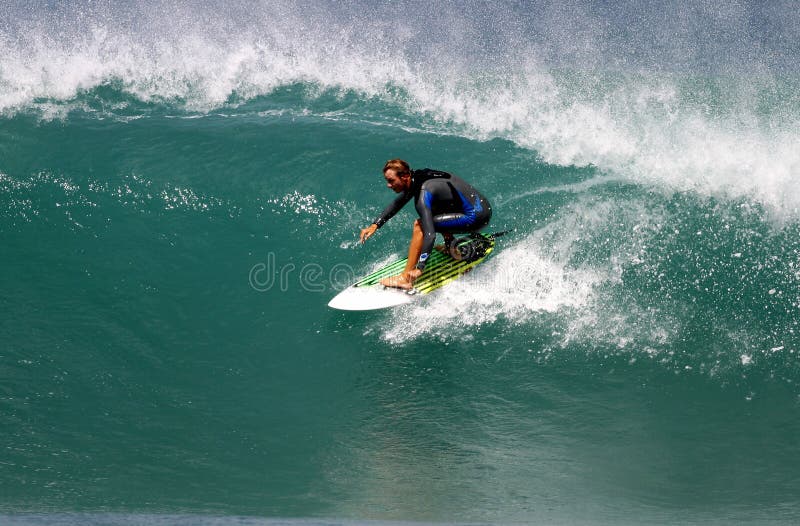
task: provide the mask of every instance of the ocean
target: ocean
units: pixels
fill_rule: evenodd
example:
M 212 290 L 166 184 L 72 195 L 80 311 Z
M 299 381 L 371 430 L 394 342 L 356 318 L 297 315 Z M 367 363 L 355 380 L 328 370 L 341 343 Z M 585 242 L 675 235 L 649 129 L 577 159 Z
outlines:
M 0 9 L 0 524 L 16 526 L 129 525 L 645 524 L 797 524 L 800 520 L 800 13 L 795 2 L 418 1 L 5 0 Z M 358 276 L 406 253 L 415 211 L 409 205 L 362 246 L 357 236 L 395 196 L 382 179 L 383 163 L 392 158 L 457 174 L 477 187 L 494 206 L 490 231 L 509 230 L 488 260 L 467 276 L 409 306 L 377 312 L 341 312 L 325 304 Z

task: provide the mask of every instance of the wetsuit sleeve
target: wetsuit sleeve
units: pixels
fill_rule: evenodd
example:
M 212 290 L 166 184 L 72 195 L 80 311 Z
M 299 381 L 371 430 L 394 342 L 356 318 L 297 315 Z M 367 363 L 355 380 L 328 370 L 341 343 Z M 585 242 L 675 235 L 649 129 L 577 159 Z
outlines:
M 417 211 L 420 217 L 420 223 L 423 233 L 423 241 L 421 254 L 416 266 L 417 269 L 423 270 L 429 257 L 435 241 L 436 233 L 434 226 L 433 215 L 431 207 L 433 196 L 430 191 L 423 188 L 421 191 L 421 195 L 416 204 Z
M 412 195 L 411 191 L 406 191 L 389 204 L 377 218 L 372 222 L 380 228 L 390 219 L 411 199 Z

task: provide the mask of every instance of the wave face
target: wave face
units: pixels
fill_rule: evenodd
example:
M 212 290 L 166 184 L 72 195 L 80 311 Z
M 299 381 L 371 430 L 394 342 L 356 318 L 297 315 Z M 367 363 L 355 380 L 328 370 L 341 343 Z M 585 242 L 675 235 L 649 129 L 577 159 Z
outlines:
M 800 310 L 800 149 L 800 16 L 789 3 L 640 3 L 420 2 L 13 2 L 0 6 L 0 305 L 3 441 L 6 445 L 0 511 L 8 521 L 110 521 L 157 524 L 199 515 L 211 523 L 238 523 L 242 516 L 397 520 L 567 523 L 796 522 Z M 513 229 L 490 259 L 467 277 L 408 307 L 369 315 L 330 311 L 325 305 L 338 288 L 405 251 L 414 210 L 402 211 L 362 248 L 356 236 L 392 198 L 379 173 L 386 158 L 459 173 L 491 199 L 495 213 L 492 230 Z

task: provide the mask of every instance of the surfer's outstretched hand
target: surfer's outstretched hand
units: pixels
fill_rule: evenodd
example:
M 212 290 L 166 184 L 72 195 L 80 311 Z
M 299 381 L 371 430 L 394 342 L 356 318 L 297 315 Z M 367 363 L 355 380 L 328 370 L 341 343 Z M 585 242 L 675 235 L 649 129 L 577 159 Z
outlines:
M 361 230 L 360 237 L 360 241 L 362 244 L 373 235 L 378 228 L 378 226 L 373 223 L 368 227 Z

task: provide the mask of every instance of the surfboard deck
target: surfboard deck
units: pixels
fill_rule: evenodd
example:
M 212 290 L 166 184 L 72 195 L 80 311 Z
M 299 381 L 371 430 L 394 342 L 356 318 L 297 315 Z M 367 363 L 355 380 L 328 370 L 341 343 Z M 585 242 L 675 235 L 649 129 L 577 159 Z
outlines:
M 480 258 L 470 261 L 457 260 L 448 255 L 433 250 L 423 273 L 416 281 L 412 290 L 408 291 L 395 288 L 386 288 L 379 283 L 381 279 L 398 274 L 404 270 L 408 258 L 397 260 L 359 279 L 352 285 L 341 292 L 329 302 L 328 306 L 335 309 L 356 311 L 383 309 L 411 303 L 421 296 L 426 295 L 444 286 L 470 271 L 488 257 L 493 250 L 496 234 L 481 234 L 488 242 L 485 254 Z

